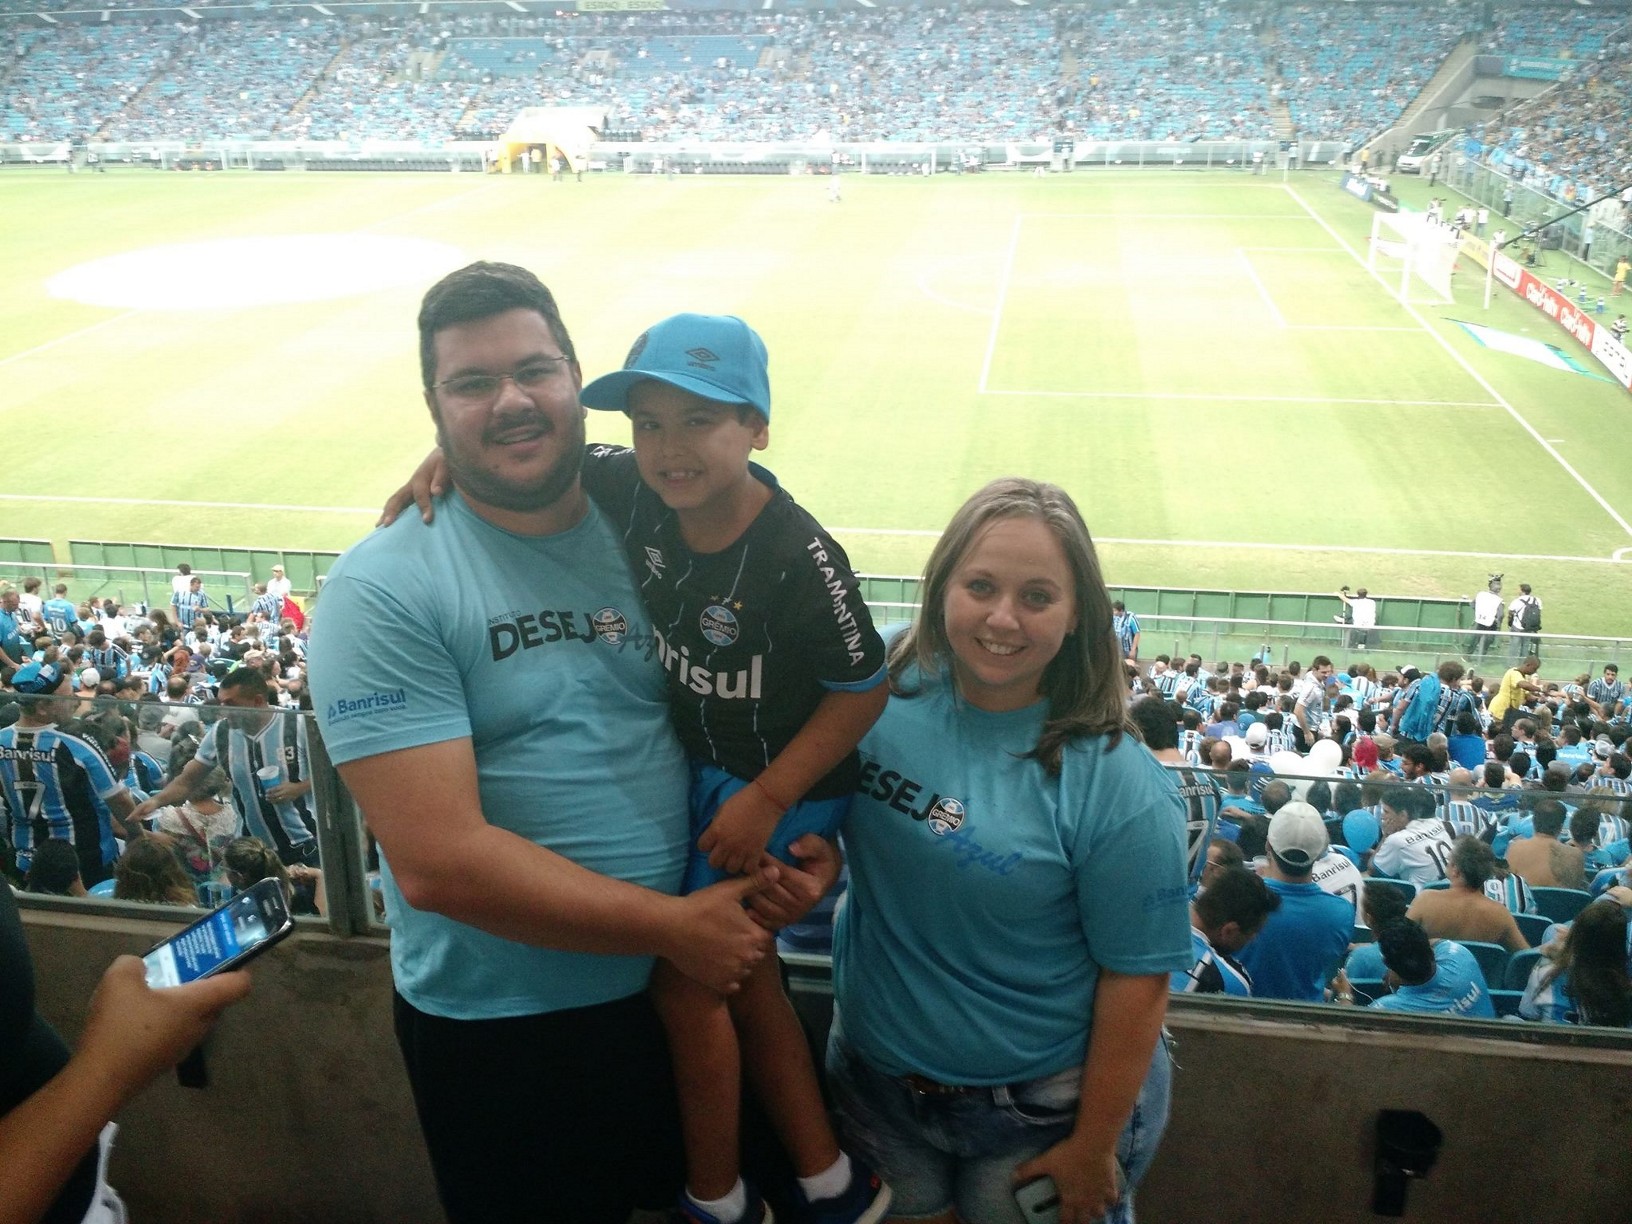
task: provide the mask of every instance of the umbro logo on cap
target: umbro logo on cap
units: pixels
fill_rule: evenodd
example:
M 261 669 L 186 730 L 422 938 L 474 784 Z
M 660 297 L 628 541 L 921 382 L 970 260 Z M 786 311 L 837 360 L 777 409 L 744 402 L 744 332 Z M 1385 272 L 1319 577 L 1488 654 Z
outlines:
M 718 355 L 707 348 L 700 346 L 686 350 L 686 355 L 693 360 L 689 363 L 700 367 L 712 370 L 720 359 Z

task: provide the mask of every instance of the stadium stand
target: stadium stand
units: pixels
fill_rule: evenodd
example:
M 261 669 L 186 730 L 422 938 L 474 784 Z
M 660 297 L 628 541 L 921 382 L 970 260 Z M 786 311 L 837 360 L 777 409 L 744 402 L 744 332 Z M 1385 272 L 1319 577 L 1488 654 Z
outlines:
M 177 22 L 173 10 L 143 8 L 117 21 L 38 28 L 10 21 L 2 36 L 9 68 L 1 130 L 15 141 L 291 139 L 490 139 L 526 105 L 605 106 L 618 130 L 638 131 L 644 139 L 783 140 L 826 134 L 839 141 L 1038 140 L 1055 133 L 1093 140 L 1307 137 L 1357 143 L 1395 119 L 1466 30 L 1452 10 L 1389 6 L 1236 10 L 1207 3 L 1157 8 L 821 9 L 780 13 L 645 13 L 530 15 L 490 12 L 330 14 L 307 7 Z M 1585 20 L 1569 26 L 1569 52 L 1584 56 L 1606 50 L 1602 27 Z M 1544 38 L 1543 27 L 1515 17 L 1490 35 L 1505 45 Z
M 1394 121 L 1432 75 L 1442 59 L 1464 36 L 1466 27 L 1452 10 L 1412 7 L 1355 6 L 1282 9 L 1276 17 L 1276 62 L 1284 87 L 1284 96 L 1300 132 L 1315 133 L 1356 145 Z
M 1593 199 L 1621 185 L 1632 156 L 1632 139 L 1624 120 L 1632 101 L 1632 78 L 1624 67 L 1628 44 L 1624 36 L 1614 44 L 1614 64 L 1600 68 L 1596 59 L 1571 78 L 1544 93 L 1516 105 L 1488 125 L 1472 151 L 1517 181 L 1566 204 Z

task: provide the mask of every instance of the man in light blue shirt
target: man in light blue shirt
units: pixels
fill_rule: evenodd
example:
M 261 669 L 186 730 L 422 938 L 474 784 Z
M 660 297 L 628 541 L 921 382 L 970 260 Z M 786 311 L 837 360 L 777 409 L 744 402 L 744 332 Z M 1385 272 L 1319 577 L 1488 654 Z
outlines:
M 1259 934 L 1237 957 L 1252 979 L 1254 996 L 1322 1002 L 1326 982 L 1346 955 L 1357 912 L 1352 902 L 1323 890 L 1312 878 L 1313 867 L 1330 846 L 1320 814 L 1309 804 L 1294 801 L 1279 809 L 1269 824 L 1264 878 L 1269 890 L 1280 898 L 1281 905 L 1270 914 Z
M 688 844 L 688 769 L 667 717 L 665 683 L 649 624 L 612 525 L 591 505 L 578 480 L 584 447 L 581 370 L 551 293 L 523 268 L 481 262 L 451 274 L 428 291 L 419 318 L 423 388 L 453 482 L 430 524 L 408 515 L 357 544 L 330 571 L 310 649 L 310 680 L 324 741 L 381 847 L 395 986 L 397 1032 L 444 1207 L 453 1222 L 529 1219 L 621 1224 L 635 1207 L 666 1205 L 678 1190 L 678 1155 L 665 1040 L 644 990 L 656 954 L 723 994 L 732 991 L 770 944 L 741 906 L 770 876 L 744 877 L 676 898 Z
M 1451 940 L 1430 941 L 1422 926 L 1410 919 L 1402 919 L 1377 931 L 1376 940 L 1395 992 L 1372 1001 L 1371 1009 L 1495 1019 L 1495 1011 L 1483 974 L 1472 952 Z

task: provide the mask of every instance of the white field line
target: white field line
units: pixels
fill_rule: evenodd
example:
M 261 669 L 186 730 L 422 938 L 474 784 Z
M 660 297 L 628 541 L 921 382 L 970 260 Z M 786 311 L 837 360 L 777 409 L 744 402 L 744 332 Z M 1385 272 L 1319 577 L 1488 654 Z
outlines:
M 991 368 L 1019 240 L 1023 215 L 1017 213 L 1014 219 L 1009 243 L 1001 269 L 992 312 L 992 320 L 978 386 L 979 391 L 984 392 L 987 387 Z
M 1244 250 L 1238 250 L 1242 265 L 1274 320 L 1277 327 L 1284 329 L 1288 326 L 1286 318 L 1279 309 L 1255 269 L 1250 258 Z
M 1125 212 L 1071 212 L 1029 211 L 1024 215 L 1029 219 L 1060 219 L 1064 218 L 1109 219 L 1142 223 L 1150 221 L 1231 220 L 1261 220 L 1302 221 L 1307 219 L 1296 213 L 1142 213 L 1134 217 Z
M 993 313 L 990 308 L 981 307 L 949 298 L 931 288 L 926 282 L 926 274 L 921 273 L 915 280 L 916 286 L 921 293 L 932 301 L 947 307 L 976 314 L 985 317 Z
M 1287 325 L 1289 330 L 1332 332 L 1365 332 L 1420 333 L 1420 329 L 1413 327 L 1358 325 Z
M 982 394 L 998 396 L 1082 399 L 1160 400 L 1195 402 L 1321 404 L 1362 405 L 1384 407 L 1427 407 L 1486 408 L 1499 407 L 1496 403 L 1484 401 L 1419 401 L 1392 399 L 1283 396 L 1252 394 L 1186 393 L 1087 391 L 1010 390 L 984 390 Z
M 141 312 L 135 309 L 130 309 L 79 329 L 59 336 L 28 349 L 0 358 L 0 367 L 7 364 L 50 349 L 65 342 L 83 337 L 102 328 L 129 318 Z
M 1402 306 L 1430 336 L 1434 338 L 1454 361 L 1476 382 L 1559 464 L 1623 531 L 1632 537 L 1632 525 L 1512 406 L 1409 302 L 1403 302 Z M 1285 186 L 1286 193 L 1364 268 L 1367 262 L 1290 186 Z M 1393 296 L 1389 286 L 1378 273 L 1367 267 L 1368 273 Z
M 1324 246 L 1244 246 L 1238 249 L 1249 252 L 1282 253 L 1299 253 L 1346 254 L 1340 248 Z
M 1139 546 L 1162 546 L 1201 549 L 1242 549 L 1433 557 L 1602 564 L 1632 563 L 1632 545 L 1618 550 L 1611 558 L 1544 554 L 1522 554 L 1315 544 L 1291 544 L 1226 541 L 1175 540 L 1148 538 L 1096 536 L 1097 543 Z M 377 516 L 379 507 L 314 506 L 285 504 L 18 494 L 0 494 L 0 501 L 131 506 L 147 505 L 175 507 Z M 914 538 L 939 538 L 942 530 L 868 527 L 834 527 L 834 534 L 865 536 L 890 536 Z
M 15 494 L 0 494 L 0 501 L 125 506 L 153 506 L 337 514 L 359 514 L 379 515 L 379 508 L 335 507 L 167 499 Z

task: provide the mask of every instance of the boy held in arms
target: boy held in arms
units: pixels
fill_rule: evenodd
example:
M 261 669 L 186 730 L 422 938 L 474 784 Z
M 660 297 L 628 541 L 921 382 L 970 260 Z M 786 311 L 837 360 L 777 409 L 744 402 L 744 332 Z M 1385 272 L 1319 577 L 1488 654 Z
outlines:
M 793 862 L 786 847 L 804 834 L 832 835 L 844 815 L 858 779 L 856 745 L 881 712 L 887 697 L 883 649 L 842 548 L 749 457 L 768 445 L 770 399 L 767 350 L 758 335 L 737 317 L 681 314 L 654 325 L 635 341 L 622 370 L 588 383 L 579 397 L 589 407 L 628 413 L 634 447 L 588 446 L 582 484 L 620 532 L 657 632 L 655 650 L 669 678 L 671 717 L 693 762 L 692 815 L 695 846 L 683 887 L 686 893 L 754 867 L 767 852 Z M 740 1177 L 740 1074 L 743 1065 L 793 1164 L 813 1218 L 825 1224 L 870 1224 L 885 1217 L 891 1195 L 871 1171 L 841 1152 L 829 1124 L 804 1035 L 781 986 L 778 962 L 762 961 L 729 1002 L 660 961 L 651 987 L 673 1049 L 688 1170 L 681 1214 L 697 1224 L 761 1224 L 771 1213 Z M 414 488 L 423 514 L 446 480 L 436 451 L 417 472 Z M 387 514 L 407 504 L 399 492 Z

